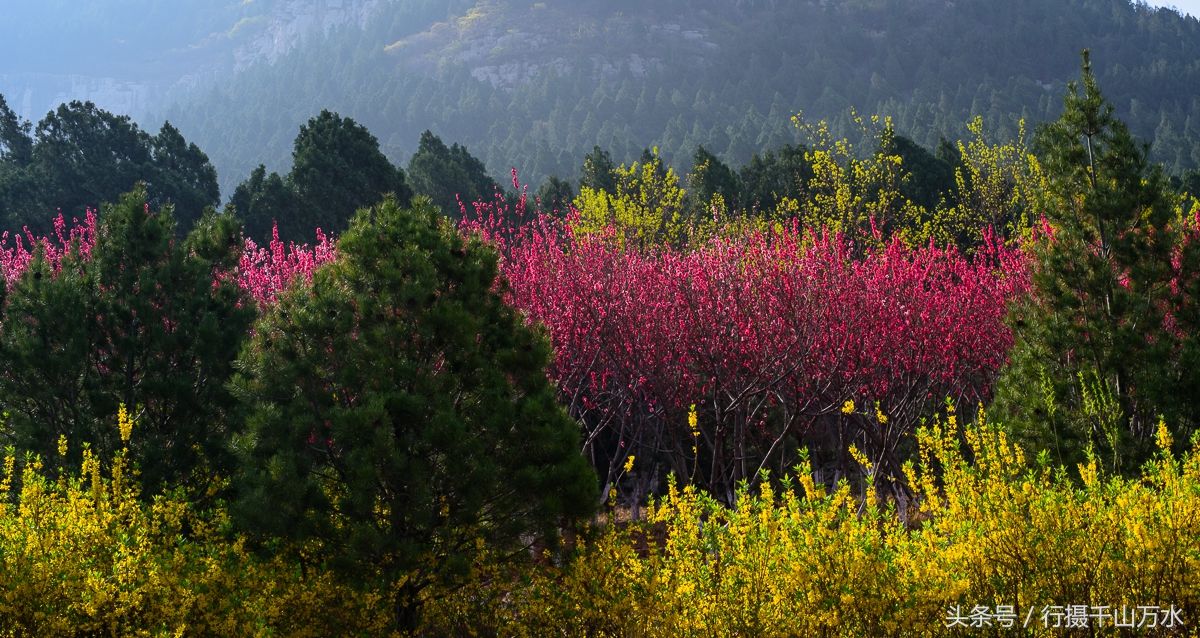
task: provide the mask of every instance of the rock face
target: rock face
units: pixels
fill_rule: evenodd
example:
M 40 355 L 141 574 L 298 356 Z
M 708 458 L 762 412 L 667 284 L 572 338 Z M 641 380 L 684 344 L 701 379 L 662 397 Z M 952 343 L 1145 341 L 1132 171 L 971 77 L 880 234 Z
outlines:
M 499 89 L 514 90 L 548 70 L 559 75 L 584 75 L 606 79 L 623 77 L 646 78 L 685 58 L 694 69 L 704 68 L 719 49 L 702 19 L 676 13 L 674 19 L 635 18 L 595 0 L 526 2 L 480 0 L 453 18 L 420 27 L 417 32 L 385 47 L 405 67 L 431 70 L 447 63 L 466 67 L 474 78 Z M 215 9 L 201 0 L 179 0 L 178 11 L 205 23 L 189 41 L 173 42 L 141 53 L 171 71 L 157 74 L 123 71 L 105 75 L 102 67 L 51 73 L 30 72 L 15 61 L 7 65 L 0 61 L 0 90 L 22 117 L 35 122 L 59 104 L 71 100 L 91 100 L 102 108 L 139 119 L 164 110 L 167 105 L 261 63 L 272 64 L 304 43 L 344 28 L 365 28 L 397 6 L 397 0 L 251 0 L 234 9 Z M 139 40 L 137 29 L 152 27 L 148 24 L 131 26 L 130 40 Z M 614 48 L 614 36 L 623 45 Z
M 81 75 L 67 75 L 38 73 L 0 74 L 0 94 L 4 95 L 10 106 L 21 118 L 35 123 L 60 104 L 73 100 L 86 100 L 94 102 L 102 108 L 118 114 L 138 114 L 146 112 L 153 97 L 161 87 L 151 83 Z
M 472 77 L 495 88 L 513 90 L 548 71 L 560 75 L 584 75 L 598 79 L 643 78 L 670 67 L 670 58 L 691 60 L 693 67 L 704 68 L 720 50 L 705 22 L 693 15 L 682 15 L 690 24 L 666 21 L 652 9 L 635 16 L 591 0 L 525 3 L 508 0 L 481 0 L 464 13 L 388 45 L 386 49 L 403 66 L 428 72 L 446 65 L 465 67 Z
M 256 63 L 264 61 L 272 63 L 308 38 L 318 35 L 324 35 L 336 28 L 350 26 L 365 27 L 372 18 L 378 15 L 381 8 L 386 4 L 385 0 L 282 0 L 275 4 L 270 13 L 257 22 L 254 36 L 247 42 L 237 47 L 233 55 L 235 72 Z
M 343 27 L 365 27 L 391 0 L 257 0 L 224 17 L 229 23 L 190 42 L 173 42 L 165 49 L 142 52 L 147 59 L 176 59 L 175 74 L 166 76 L 125 72 L 107 75 L 92 68 L 82 72 L 38 72 L 23 68 L 19 61 L 0 62 L 0 92 L 21 117 L 36 122 L 60 104 L 72 100 L 92 101 L 106 110 L 139 118 L 164 107 L 172 99 L 260 62 L 272 63 L 305 41 Z M 180 3 L 179 11 L 212 12 L 212 6 L 198 1 Z M 131 39 L 137 39 L 136 28 L 153 28 L 151 24 L 135 26 Z M 96 34 L 102 39 L 114 34 Z

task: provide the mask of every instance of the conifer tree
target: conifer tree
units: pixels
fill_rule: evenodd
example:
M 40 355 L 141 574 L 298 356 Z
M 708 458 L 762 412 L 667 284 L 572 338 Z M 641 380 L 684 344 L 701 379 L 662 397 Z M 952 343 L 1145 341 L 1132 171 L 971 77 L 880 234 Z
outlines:
M 318 227 L 329 233 L 339 233 L 345 229 L 359 207 L 379 203 L 387 193 L 406 203 L 412 195 L 404 171 L 390 162 L 380 149 L 378 139 L 353 119 L 325 110 L 302 126 L 294 142 L 293 165 L 287 181 L 295 190 L 299 206 L 285 222 L 288 237 L 307 237 Z
M 595 500 L 596 480 L 579 451 L 579 431 L 560 406 L 544 371 L 551 353 L 547 342 L 528 328 L 496 291 L 497 254 L 478 240 L 464 240 L 425 197 L 408 210 L 391 200 L 360 212 L 338 244 L 339 259 L 316 272 L 311 287 L 295 287 L 257 323 L 251 343 L 240 360 L 243 373 L 235 383 L 250 410 L 238 515 L 244 528 L 270 536 L 320 541 L 333 565 L 353 579 L 390 585 L 399 625 L 413 624 L 422 587 L 464 574 L 478 538 L 502 553 L 521 548 L 531 536 L 551 536 L 562 519 L 586 515 Z
M 127 445 L 150 492 L 184 483 L 203 491 L 214 473 L 228 475 L 227 453 L 234 401 L 226 385 L 233 372 L 232 365 L 251 324 L 254 310 L 233 281 L 214 282 L 214 272 L 233 269 L 240 254 L 240 230 L 232 218 L 210 213 L 184 241 L 177 240 L 170 207 L 155 212 L 147 206 L 145 189 L 139 188 L 115 205 L 105 205 L 95 246 L 84 256 L 77 246 L 55 273 L 40 253 L 13 286 L 4 310 L 0 335 L 0 408 L 9 415 L 5 436 L 19 449 L 39 453 L 49 466 L 77 463 L 84 444 L 105 458 Z M 122 404 L 135 423 L 130 441 L 123 441 L 116 422 Z M 64 460 L 57 452 L 59 436 L 67 436 L 70 452 Z
M 449 216 L 457 218 L 460 214 L 459 205 L 491 198 L 500 187 L 489 177 L 482 162 L 470 154 L 466 148 L 456 143 L 447 147 L 443 141 L 427 129 L 420 137 L 418 148 L 409 162 L 408 170 L 414 192 L 428 197 Z
M 598 146 L 594 146 L 592 151 L 585 156 L 581 169 L 580 180 L 580 189 L 589 188 L 595 191 L 605 191 L 611 193 L 616 193 L 616 167 L 609 153 L 605 150 Z
M 1037 448 L 1047 448 L 1063 463 L 1079 462 L 1089 446 L 1113 469 L 1136 467 L 1149 451 L 1158 416 L 1174 400 L 1163 381 L 1171 367 L 1171 341 L 1163 326 L 1165 304 L 1172 276 L 1171 253 L 1176 241 L 1174 210 L 1161 169 L 1147 162 L 1145 146 L 1138 144 L 1099 92 L 1086 50 L 1083 55 L 1082 85 L 1070 85 L 1062 118 L 1040 129 L 1036 139 L 1051 184 L 1046 214 L 1047 228 L 1034 246 L 1033 296 L 1013 312 L 1016 340 L 1010 363 L 998 387 L 997 410 Z
M 737 174 L 701 145 L 697 147 L 693 157 L 693 168 L 688 177 L 689 184 L 693 190 L 692 195 L 701 215 L 711 215 L 709 208 L 716 201 L 714 197 L 719 196 L 724 205 L 724 210 L 735 210 L 739 204 L 737 200 L 740 189 Z

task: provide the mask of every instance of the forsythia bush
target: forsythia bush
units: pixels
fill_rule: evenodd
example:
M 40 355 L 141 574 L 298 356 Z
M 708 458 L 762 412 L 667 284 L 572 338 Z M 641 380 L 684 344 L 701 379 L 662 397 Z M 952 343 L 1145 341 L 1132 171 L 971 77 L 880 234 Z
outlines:
M 627 246 L 642 249 L 661 244 L 680 245 L 686 241 L 689 231 L 689 222 L 685 217 L 684 203 L 685 191 L 679 186 L 679 178 L 672 168 L 663 166 L 655 151 L 650 160 L 619 167 L 615 172 L 617 192 L 613 193 L 584 186 L 574 202 L 576 213 L 572 222 L 573 229 L 579 236 L 602 235 L 609 231 L 616 230 L 615 239 L 622 248 Z
M 249 553 L 240 540 L 228 537 L 226 517 L 221 510 L 199 514 L 178 498 L 162 495 L 149 504 L 138 498 L 138 488 L 122 455 L 107 473 L 87 450 L 78 474 L 48 477 L 39 460 L 30 457 L 20 470 L 13 452 L 6 455 L 0 486 L 0 636 L 283 636 L 384 635 L 389 610 L 375 596 L 358 594 L 336 583 L 329 573 L 306 569 L 281 557 L 263 559 Z M 65 438 L 58 447 L 65 457 Z
M 608 526 L 565 568 L 547 567 L 521 574 L 483 573 L 474 585 L 429 606 L 429 634 L 611 636 L 879 636 L 1003 635 L 1002 628 L 949 628 L 956 609 L 965 617 L 977 606 L 1014 608 L 1015 628 L 1029 635 L 1061 635 L 1064 609 L 1072 605 L 1134 610 L 1143 605 L 1178 610 L 1185 632 L 1195 633 L 1200 617 L 1200 457 L 1172 458 L 1165 426 L 1159 432 L 1160 455 L 1139 480 L 1099 477 L 1094 461 L 1079 468 L 1082 481 L 1042 461 L 1029 463 L 999 427 L 980 421 L 960 438 L 952 411 L 944 421 L 920 433 L 921 465 L 907 469 L 922 510 L 907 526 L 872 497 L 858 498 L 845 483 L 831 491 L 811 481 L 809 467 L 797 467 L 798 480 L 773 490 L 766 481 L 758 494 L 743 493 L 732 510 L 690 487 L 672 490 L 642 525 Z M 1103 635 L 1114 632 L 1111 616 L 1106 623 L 1092 618 L 1091 627 Z

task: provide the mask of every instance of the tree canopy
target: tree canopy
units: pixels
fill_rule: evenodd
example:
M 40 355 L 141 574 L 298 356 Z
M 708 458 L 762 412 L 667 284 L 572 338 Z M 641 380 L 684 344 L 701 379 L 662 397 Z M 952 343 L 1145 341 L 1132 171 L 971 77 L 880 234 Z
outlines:
M 586 514 L 595 501 L 596 479 L 579 452 L 579 431 L 560 406 L 545 373 L 550 348 L 496 292 L 497 254 L 477 240 L 464 241 L 426 198 L 405 209 L 391 197 L 376 207 L 361 210 L 339 242 L 339 259 L 316 272 L 311 286 L 296 286 L 261 318 L 241 359 L 237 389 L 250 408 L 239 516 L 248 529 L 290 538 L 319 539 L 352 578 L 393 580 L 410 573 L 394 600 L 401 623 L 412 613 L 422 587 L 465 574 L 477 537 L 509 550 L 524 545 L 525 534 L 552 535 L 560 521 Z
M 412 195 L 403 170 L 389 161 L 380 150 L 378 141 L 367 129 L 351 119 L 324 109 L 301 127 L 294 141 L 292 169 L 285 178 L 273 172 L 268 175 L 261 164 L 234 191 L 230 203 L 245 225 L 247 235 L 258 241 L 267 240 L 277 223 L 281 238 L 287 241 L 301 241 L 310 238 L 314 229 L 336 234 L 346 229 L 356 210 L 379 202 L 389 193 L 406 204 Z
M 1172 283 L 1177 273 L 1172 261 L 1184 234 L 1162 168 L 1148 162 L 1145 147 L 1137 142 L 1102 95 L 1085 50 L 1080 83 L 1069 86 L 1061 119 L 1040 129 L 1036 140 L 1050 184 L 1045 226 L 1035 250 L 1032 297 L 1018 308 L 1014 317 L 1017 338 L 1009 366 L 998 389 L 999 413 L 1039 448 L 1053 451 L 1061 462 L 1078 462 L 1089 447 L 1114 469 L 1138 468 L 1152 450 L 1159 415 L 1172 415 L 1171 429 L 1186 434 L 1195 424 L 1186 419 L 1190 398 L 1179 391 L 1193 374 L 1179 367 L 1179 333 L 1169 330 L 1165 312 L 1176 306 Z M 1039 387 L 1040 400 L 1030 401 L 1029 393 Z
M 19 120 L 0 96 L 0 223 L 9 230 L 25 226 L 44 231 L 53 211 L 60 210 L 68 216 L 81 216 L 86 209 L 99 209 L 102 203 L 114 202 L 140 182 L 145 184 L 148 202 L 156 206 L 171 204 L 176 218 L 186 231 L 202 216 L 205 209 L 220 204 L 216 171 L 206 155 L 194 144 L 188 143 L 170 122 L 165 122 L 156 136 L 142 130 L 127 116 L 110 113 L 89 102 L 72 101 L 45 115 L 30 135 L 30 123 Z
M 49 463 L 78 464 L 80 446 L 86 445 L 106 460 L 127 444 L 147 486 L 153 490 L 176 484 L 203 488 L 218 474 L 231 472 L 226 448 L 234 402 L 226 384 L 233 372 L 232 364 L 255 314 L 244 293 L 231 281 L 214 282 L 214 271 L 230 271 L 240 253 L 240 231 L 233 219 L 211 213 L 180 243 L 171 206 L 153 210 L 142 187 L 103 208 L 94 247 L 75 242 L 55 272 L 41 248 L 10 292 L 3 308 L 0 354 L 6 373 L 0 376 L 0 404 L 8 418 L 6 430 L 18 448 L 37 452 Z M 117 426 L 117 415 L 123 405 L 135 425 L 132 440 L 125 442 Z M 73 453 L 66 459 L 55 453 L 61 435 L 71 442 Z

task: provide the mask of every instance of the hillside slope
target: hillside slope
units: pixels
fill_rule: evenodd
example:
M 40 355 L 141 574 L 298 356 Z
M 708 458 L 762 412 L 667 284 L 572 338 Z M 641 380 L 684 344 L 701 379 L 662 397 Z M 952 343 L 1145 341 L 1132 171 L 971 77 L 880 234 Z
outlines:
M 534 184 L 547 175 L 574 176 L 584 154 L 599 144 L 621 162 L 636 158 L 646 146 L 658 145 L 667 159 L 685 171 L 696 145 L 703 144 L 727 162 L 740 163 L 763 149 L 801 140 L 789 118 L 795 113 L 831 120 L 837 133 L 849 131 L 849 109 L 893 116 L 899 131 L 931 148 L 943 137 L 959 137 L 968 118 L 982 115 L 994 136 L 1013 136 L 1019 117 L 1035 123 L 1057 116 L 1067 80 L 1078 75 L 1079 50 L 1090 47 L 1101 86 L 1138 136 L 1153 143 L 1153 155 L 1176 172 L 1200 165 L 1200 20 L 1122 0 L 664 0 L 652 3 L 623 0 L 259 0 L 212 4 L 183 0 L 149 51 L 156 62 L 143 65 L 128 55 L 128 67 L 158 78 L 135 107 L 151 127 L 168 118 L 214 159 L 226 195 L 259 163 L 286 171 L 298 126 L 326 107 L 368 125 L 392 160 L 406 163 L 426 128 L 449 142 L 462 142 L 498 176 L 514 165 Z M 120 0 L 115 16 L 147 9 L 150 0 Z M 35 34 L 9 46 L 30 47 Z M 89 28 L 83 16 L 70 34 Z

